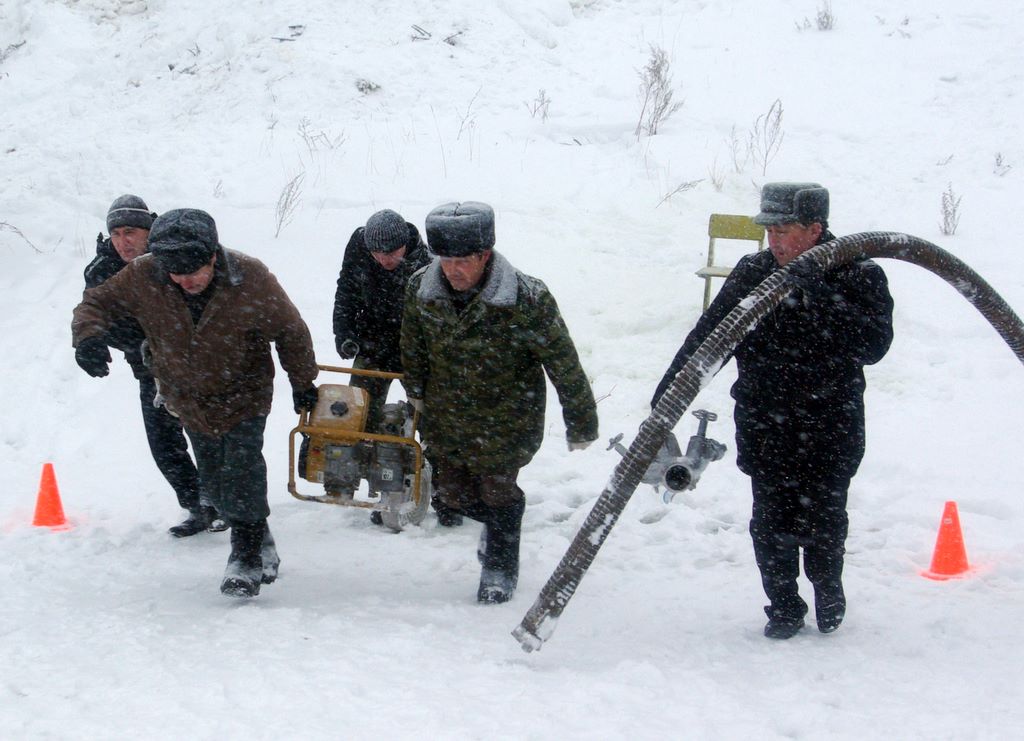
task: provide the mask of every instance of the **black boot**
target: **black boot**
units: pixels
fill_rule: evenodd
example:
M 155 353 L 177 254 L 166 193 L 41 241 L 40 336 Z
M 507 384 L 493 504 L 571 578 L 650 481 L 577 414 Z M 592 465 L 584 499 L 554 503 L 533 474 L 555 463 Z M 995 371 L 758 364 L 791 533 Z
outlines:
M 195 509 L 190 511 L 188 518 L 178 525 L 171 527 L 168 531 L 173 537 L 180 538 L 192 536 L 208 529 L 210 525 L 212 517 L 216 516 L 216 511 L 213 507 L 205 506 L 200 506 Z
M 221 591 L 224 595 L 239 597 L 251 597 L 259 594 L 263 573 L 263 564 L 261 554 L 263 539 L 266 528 L 266 520 L 261 520 L 254 523 L 235 523 L 231 529 L 231 550 L 221 585 Z
M 511 574 L 507 571 L 483 568 L 481 572 L 480 582 L 478 588 L 477 601 L 482 604 L 499 604 L 509 601 L 514 594 L 517 584 L 517 573 Z
M 517 504 L 506 508 L 492 508 L 484 524 L 477 555 L 482 565 L 481 575 L 477 597 L 478 602 L 486 604 L 497 604 L 509 601 L 514 594 L 518 582 L 521 523 L 525 507 L 525 500 L 520 500 Z
M 211 506 L 210 521 L 208 528 L 207 528 L 209 532 L 222 532 L 228 529 L 230 526 L 226 519 L 215 508 Z
M 269 525 L 266 525 L 263 536 L 260 554 L 262 563 L 262 573 L 261 580 L 262 584 L 269 584 L 275 581 L 277 577 L 280 563 L 280 559 L 276 550 L 276 545 L 273 537 L 269 529 Z
M 443 527 L 457 527 L 463 525 L 463 516 L 459 511 L 445 505 L 436 495 L 431 498 L 431 506 L 435 511 L 439 525 Z
M 794 637 L 805 625 L 804 620 L 800 618 L 772 616 L 764 628 L 764 635 L 769 638 L 776 639 L 788 639 Z
M 831 633 L 839 627 L 845 616 L 846 603 L 844 591 L 841 582 L 814 584 L 815 602 L 815 613 L 818 630 L 823 633 Z
M 804 616 L 807 611 L 807 605 L 798 593 L 797 579 L 799 572 L 799 547 L 794 536 L 789 534 L 765 532 L 753 519 L 750 528 L 756 562 L 760 571 L 763 589 L 771 603 L 764 608 L 769 620 L 764 629 L 764 635 L 769 638 L 784 639 L 791 638 L 804 627 Z
M 819 631 L 823 633 L 831 633 L 839 627 L 845 617 L 846 601 L 841 579 L 844 565 L 845 545 L 845 526 L 831 534 L 832 540 L 820 536 L 804 549 L 804 560 L 805 572 L 814 587 L 816 620 Z

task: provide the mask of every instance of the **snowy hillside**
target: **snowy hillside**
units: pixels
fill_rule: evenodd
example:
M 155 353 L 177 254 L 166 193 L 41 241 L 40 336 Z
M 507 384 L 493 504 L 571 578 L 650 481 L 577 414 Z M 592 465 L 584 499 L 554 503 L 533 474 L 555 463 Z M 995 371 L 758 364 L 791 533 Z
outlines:
M 1024 310 L 1024 257 L 1010 223 L 1024 196 L 1024 6 L 1006 2 L 833 0 L 834 30 L 816 30 L 816 0 L 579 0 L 405 1 L 1 0 L 0 5 L 0 373 L 0 738 L 389 738 L 992 739 L 1018 736 L 1024 720 L 1019 626 L 1024 616 L 1024 486 L 1019 429 L 1024 410 L 1022 365 L 974 309 L 941 280 L 914 266 L 884 262 L 896 303 L 896 338 L 886 359 L 868 370 L 868 451 L 850 493 L 846 623 L 832 636 L 809 630 L 783 644 L 762 638 L 764 601 L 748 535 L 750 483 L 735 467 L 729 365 L 696 401 L 721 415 L 709 433 L 730 446 L 696 489 L 667 505 L 647 486 L 638 490 L 542 652 L 526 655 L 510 635 L 555 567 L 619 458 L 601 445 L 569 455 L 556 399 L 550 394 L 546 443 L 519 479 L 527 497 L 519 591 L 509 604 L 477 606 L 476 524 L 444 531 L 433 520 L 396 536 L 371 525 L 364 511 L 299 502 L 287 493 L 287 436 L 295 420 L 282 373 L 264 445 L 282 577 L 249 603 L 229 602 L 217 589 L 228 550 L 226 532 L 173 541 L 165 532 L 182 514 L 147 450 L 132 373 L 118 356 L 107 379 L 90 379 L 75 365 L 68 326 L 107 206 L 120 193 L 138 193 L 155 209 L 202 207 L 216 218 L 222 242 L 267 262 L 304 315 L 321 363 L 338 364 L 329 320 L 344 243 L 375 209 L 394 208 L 419 226 L 432 206 L 451 200 L 486 200 L 497 212 L 498 249 L 518 268 L 547 282 L 569 326 L 599 401 L 602 439 L 635 433 L 657 382 L 700 311 L 709 213 L 755 213 L 760 184 L 770 180 L 817 180 L 831 189 L 833 232 L 903 231 L 941 245 L 971 265 L 1019 312 Z M 668 52 L 678 109 L 653 136 L 637 135 L 639 80 L 653 45 Z M 973 574 L 944 583 L 923 579 L 946 500 L 957 500 Z M 72 530 L 56 533 L 30 526 L 41 466 L 52 460 Z M 746 144 L 777 103 L 783 111 L 778 149 L 768 157 L 746 156 Z M 955 236 L 940 233 L 942 193 L 962 196 Z M 278 207 L 289 182 L 297 194 L 291 210 Z M 684 441 L 697 426 L 689 415 L 676 431 Z

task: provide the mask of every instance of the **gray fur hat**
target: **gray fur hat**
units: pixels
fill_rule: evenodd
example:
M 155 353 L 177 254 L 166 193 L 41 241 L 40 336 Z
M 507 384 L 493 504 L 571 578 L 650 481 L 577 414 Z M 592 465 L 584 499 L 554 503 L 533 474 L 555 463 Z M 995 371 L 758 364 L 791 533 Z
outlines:
M 817 183 L 774 182 L 765 184 L 762 189 L 760 213 L 753 218 L 756 223 L 767 226 L 798 222 L 805 225 L 817 222 L 827 227 L 829 212 L 829 191 Z
M 462 257 L 492 249 L 495 244 L 495 218 L 493 210 L 487 203 L 468 201 L 459 203 L 447 203 L 433 209 L 426 218 L 426 230 L 429 247 L 439 257 Z
M 128 226 L 146 229 L 150 229 L 157 214 L 151 212 L 142 198 L 131 194 L 125 194 L 115 199 L 108 210 L 106 221 L 107 232 L 109 233 L 116 228 Z
M 213 218 L 206 212 L 196 209 L 174 209 L 160 215 L 154 222 L 150 231 L 148 242 L 149 250 L 160 265 L 169 273 L 179 275 L 187 275 L 197 271 L 211 260 L 219 245 L 217 229 Z
M 405 219 L 395 211 L 388 209 L 384 209 L 376 212 L 367 220 L 363 234 L 365 246 L 372 252 L 380 252 L 389 253 L 406 246 L 409 239 L 409 230 Z

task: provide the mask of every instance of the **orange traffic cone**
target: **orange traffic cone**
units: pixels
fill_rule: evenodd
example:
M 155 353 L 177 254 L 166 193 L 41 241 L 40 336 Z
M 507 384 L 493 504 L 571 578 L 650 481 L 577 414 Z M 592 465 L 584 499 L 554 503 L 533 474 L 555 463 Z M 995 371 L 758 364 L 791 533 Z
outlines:
M 921 574 L 929 579 L 943 580 L 964 575 L 969 569 L 956 503 L 952 501 L 946 501 L 931 564 L 929 569 Z
M 32 525 L 66 530 L 69 526 L 64 514 L 52 464 L 47 462 L 43 466 L 35 513 Z

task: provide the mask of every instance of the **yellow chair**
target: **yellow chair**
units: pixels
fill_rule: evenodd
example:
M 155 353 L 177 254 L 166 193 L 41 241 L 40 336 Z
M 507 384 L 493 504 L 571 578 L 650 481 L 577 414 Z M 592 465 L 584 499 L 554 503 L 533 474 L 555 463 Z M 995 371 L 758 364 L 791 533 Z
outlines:
M 707 309 L 711 299 L 712 278 L 725 278 L 731 273 L 732 267 L 715 263 L 716 239 L 744 240 L 757 241 L 759 250 L 764 248 L 765 231 L 764 227 L 755 223 L 751 217 L 742 215 L 722 214 L 711 214 L 708 227 L 709 242 L 706 266 L 696 271 L 697 275 L 705 280 L 703 308 Z

